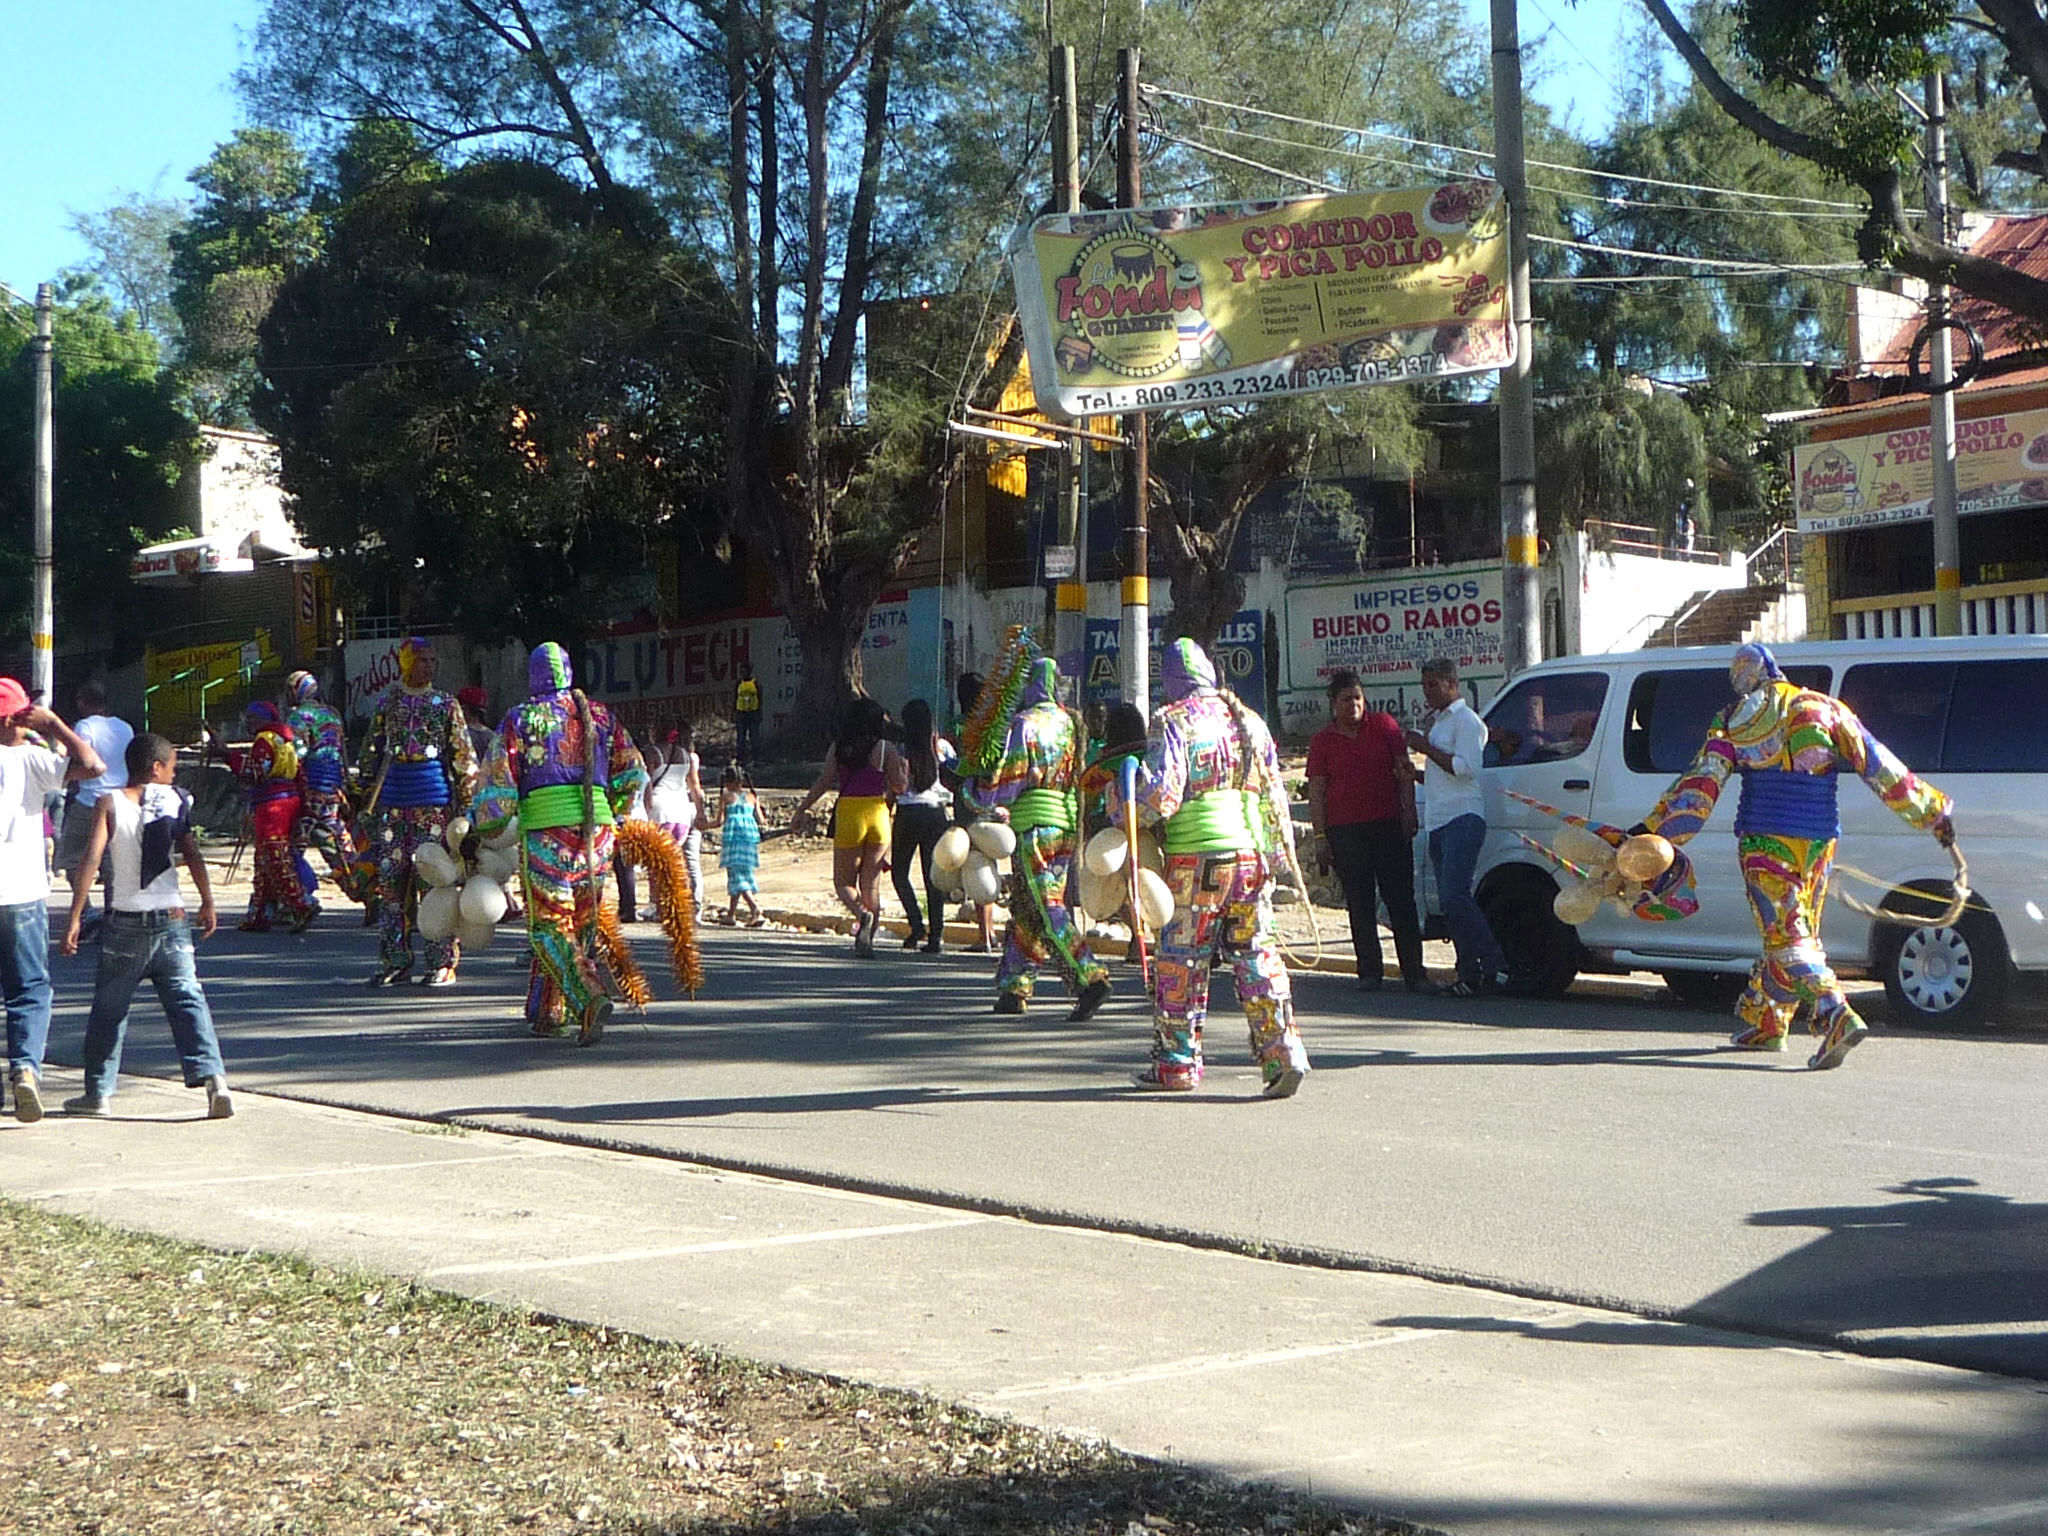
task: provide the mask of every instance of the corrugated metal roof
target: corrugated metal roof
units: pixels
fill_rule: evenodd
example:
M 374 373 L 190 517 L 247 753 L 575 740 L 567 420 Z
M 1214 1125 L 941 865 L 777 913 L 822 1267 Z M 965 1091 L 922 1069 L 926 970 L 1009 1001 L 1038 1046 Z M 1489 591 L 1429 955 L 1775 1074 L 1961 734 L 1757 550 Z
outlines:
M 2048 340 L 2039 324 L 1988 300 L 1957 293 L 1950 299 L 1953 315 L 1970 325 L 1983 342 L 1986 363 L 2048 349 Z M 1969 248 L 1972 255 L 1987 258 L 2035 277 L 2048 280 L 2048 214 L 1994 217 Z M 1903 374 L 1919 323 L 1917 319 L 1902 327 L 1883 348 L 1867 360 L 1870 373 Z

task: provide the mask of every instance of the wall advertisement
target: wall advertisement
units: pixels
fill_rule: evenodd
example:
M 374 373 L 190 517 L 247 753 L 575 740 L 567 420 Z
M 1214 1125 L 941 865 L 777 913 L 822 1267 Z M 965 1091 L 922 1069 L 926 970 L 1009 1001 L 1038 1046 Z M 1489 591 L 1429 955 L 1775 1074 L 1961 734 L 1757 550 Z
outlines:
M 1797 524 L 1802 533 L 1823 533 L 1930 518 L 1933 487 L 1932 428 L 1922 425 L 1835 441 L 1806 444 L 1794 449 Z M 2048 502 L 2048 409 L 1959 420 L 1956 425 L 1957 509 L 1961 515 Z
M 1287 595 L 1286 640 L 1287 697 L 1283 701 L 1283 728 L 1290 734 L 1308 734 L 1327 721 L 1326 686 L 1333 671 L 1347 668 L 1359 674 L 1369 706 L 1410 724 L 1422 718 L 1420 667 L 1425 660 L 1442 655 L 1457 663 L 1467 700 L 1477 707 L 1493 696 L 1505 675 L 1501 565 L 1492 563 L 1398 571 L 1334 584 L 1291 587 Z
M 1465 179 L 1436 186 L 1247 203 L 1058 214 L 1038 219 L 1013 242 L 1011 260 L 1035 395 L 1042 410 L 1065 417 L 1206 406 L 1271 396 L 1496 370 L 1512 359 L 1514 340 L 1507 299 L 1506 206 L 1497 183 Z
M 1265 656 L 1265 614 L 1257 609 L 1244 609 L 1224 625 L 1209 653 L 1218 667 L 1219 681 L 1263 716 L 1267 707 Z M 1121 697 L 1120 667 L 1121 619 L 1089 619 L 1086 628 L 1087 658 L 1080 691 L 1084 706 L 1112 703 Z M 1160 656 L 1168 614 L 1156 611 L 1150 615 L 1150 659 L 1151 703 L 1155 708 L 1163 699 Z

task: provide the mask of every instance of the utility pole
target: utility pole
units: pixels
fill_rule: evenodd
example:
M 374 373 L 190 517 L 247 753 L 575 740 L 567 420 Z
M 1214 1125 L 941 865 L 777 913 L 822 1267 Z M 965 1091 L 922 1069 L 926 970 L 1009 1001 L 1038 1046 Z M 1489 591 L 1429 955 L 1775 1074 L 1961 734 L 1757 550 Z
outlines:
M 1059 545 L 1073 550 L 1074 569 L 1059 574 L 1054 592 L 1054 651 L 1071 695 L 1068 702 L 1078 705 L 1087 661 L 1086 649 L 1088 556 L 1083 487 L 1088 446 L 1082 438 L 1071 437 L 1058 457 Z M 1076 65 L 1072 45 L 1054 45 L 1050 55 L 1051 117 L 1055 181 L 1054 211 L 1077 214 L 1081 206 L 1081 167 L 1076 99 Z
M 1939 637 L 1963 634 L 1956 466 L 1956 414 L 1954 397 L 1952 336 L 1948 326 L 1948 285 L 1939 281 L 1929 284 L 1927 304 L 1932 485 L 1931 508 L 1935 589 L 1935 632 Z M 1930 234 L 1945 243 L 1949 237 L 1943 77 L 1938 70 L 1928 73 L 1925 82 L 1926 152 L 1926 199 Z
M 33 577 L 31 643 L 31 690 L 46 706 L 54 708 L 53 529 L 53 488 L 54 484 L 52 350 L 54 298 L 53 284 L 38 284 L 35 305 L 35 331 L 32 347 L 34 368 Z
M 1128 419 L 1130 445 L 1124 452 L 1124 520 L 1122 554 L 1120 665 L 1123 699 L 1149 716 L 1149 423 L 1145 412 L 1133 411 Z M 1118 157 L 1118 206 L 1135 209 L 1141 201 L 1139 51 L 1128 47 L 1118 51 L 1121 126 Z
M 1507 203 L 1510 271 L 1509 299 L 1515 346 L 1512 362 L 1499 371 L 1497 389 L 1500 441 L 1499 485 L 1503 566 L 1503 649 L 1508 677 L 1542 658 L 1534 450 L 1528 206 L 1524 138 L 1522 73 L 1516 0 L 1491 0 L 1494 133 L 1496 170 Z

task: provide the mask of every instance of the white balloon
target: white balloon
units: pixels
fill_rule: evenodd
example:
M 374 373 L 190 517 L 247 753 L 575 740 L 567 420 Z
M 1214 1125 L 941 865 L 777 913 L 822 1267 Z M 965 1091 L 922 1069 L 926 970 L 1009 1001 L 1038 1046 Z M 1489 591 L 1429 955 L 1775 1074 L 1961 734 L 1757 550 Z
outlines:
M 494 880 L 480 874 L 467 881 L 461 889 L 459 905 L 459 919 L 463 924 L 477 926 L 495 925 L 504 915 L 508 907 L 508 899 L 504 888 Z
M 456 935 L 465 953 L 474 953 L 489 947 L 496 934 L 496 925 L 477 925 L 464 922 L 458 924 Z
M 429 886 L 443 888 L 456 886 L 464 876 L 457 858 L 441 845 L 429 843 L 416 848 L 413 858 L 414 869 Z
M 1015 832 L 1005 823 L 985 819 L 976 821 L 967 830 L 968 837 L 974 848 L 992 860 L 1006 859 L 1013 853 L 1016 846 Z
M 459 888 L 452 886 L 440 886 L 426 892 L 419 901 L 417 924 L 422 937 L 438 942 L 454 937 L 458 926 L 461 897 Z
M 978 905 L 990 905 L 995 903 L 1001 891 L 1002 879 L 994 864 L 985 857 L 971 856 L 961 869 L 963 892 L 966 898 Z
M 972 845 L 967 828 L 955 826 L 943 833 L 934 846 L 932 861 L 935 872 L 949 874 L 959 870 L 972 850 Z
M 1162 931 L 1172 919 L 1175 903 L 1171 889 L 1161 875 L 1149 869 L 1140 869 L 1138 877 L 1138 893 L 1140 912 L 1146 926 L 1155 933 Z
M 445 834 L 446 845 L 452 851 L 459 851 L 460 844 L 472 829 L 472 821 L 466 816 L 455 816 L 448 822 Z
M 1123 870 L 1129 851 L 1129 842 L 1124 830 L 1117 828 L 1108 828 L 1095 834 L 1088 842 L 1083 860 L 1086 871 L 1106 876 L 1116 874 Z

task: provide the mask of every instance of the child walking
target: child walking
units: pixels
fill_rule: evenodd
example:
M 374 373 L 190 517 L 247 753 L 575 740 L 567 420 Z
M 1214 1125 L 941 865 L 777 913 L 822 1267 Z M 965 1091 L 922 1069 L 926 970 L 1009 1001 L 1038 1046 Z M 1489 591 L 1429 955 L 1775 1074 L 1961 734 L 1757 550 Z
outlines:
M 749 913 L 748 926 L 757 926 L 763 921 L 755 895 L 760 843 L 760 833 L 756 796 L 742 767 L 735 765 L 726 768 L 721 784 L 722 814 L 720 861 L 726 871 L 729 901 L 726 916 L 727 924 L 736 924 L 739 906 L 743 901 Z
M 104 794 L 94 809 L 88 868 L 111 850 L 112 896 L 102 932 L 94 995 L 84 1040 L 85 1092 L 63 1105 L 69 1116 L 106 1116 L 115 1090 L 132 999 L 145 977 L 154 984 L 179 1052 L 185 1086 L 206 1090 L 208 1119 L 230 1118 L 234 1109 L 210 1011 L 196 974 L 193 938 L 173 854 L 182 856 L 199 894 L 200 939 L 211 938 L 218 926 L 209 878 L 190 824 L 190 798 L 175 786 L 176 746 L 164 736 L 146 732 L 135 735 L 126 748 L 127 787 Z M 76 955 L 89 885 L 77 885 L 61 952 Z

